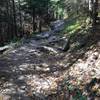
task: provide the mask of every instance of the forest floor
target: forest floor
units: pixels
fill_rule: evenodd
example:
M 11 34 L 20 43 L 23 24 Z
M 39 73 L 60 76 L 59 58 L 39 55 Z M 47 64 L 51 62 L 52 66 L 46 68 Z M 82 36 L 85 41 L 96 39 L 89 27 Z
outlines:
M 62 48 L 65 42 L 64 38 L 58 34 L 52 31 L 48 32 L 41 33 L 41 34 L 26 40 L 19 46 L 11 50 L 4 54 L 0 57 L 0 94 L 1 92 L 0 100 L 4 99 L 5 100 L 58 100 L 73 100 L 72 98 L 74 98 L 76 90 L 74 89 L 80 89 L 78 90 L 82 91 L 81 99 L 80 98 L 80 94 L 78 98 L 74 100 L 86 100 L 88 99 L 83 98 L 83 95 L 87 96 L 90 100 L 100 100 L 99 95 L 100 97 L 100 43 L 100 33 L 99 29 L 94 30 L 96 31 L 84 31 L 84 32 L 80 30 L 72 39 L 71 41 L 71 45 L 70 49 L 66 52 L 61 51 L 59 48 Z M 79 45 L 86 40 L 86 44 L 80 48 Z

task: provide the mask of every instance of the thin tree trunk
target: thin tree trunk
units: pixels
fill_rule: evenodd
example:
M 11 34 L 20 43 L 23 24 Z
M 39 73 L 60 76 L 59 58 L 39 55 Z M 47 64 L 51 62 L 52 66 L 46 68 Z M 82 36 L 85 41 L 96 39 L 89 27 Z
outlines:
M 17 29 L 16 16 L 16 11 L 15 6 L 15 2 L 16 1 L 12 0 L 13 10 L 13 15 L 14 27 L 14 31 L 16 37 L 17 35 Z
M 39 18 L 39 32 L 43 31 L 42 30 L 42 24 L 41 15 Z
M 0 26 L 1 30 L 0 31 L 1 31 L 0 38 L 0 44 L 1 46 L 4 45 L 4 39 L 3 30 L 2 32 L 3 26 L 1 22 Z
M 10 39 L 11 36 L 10 31 L 10 25 L 11 27 L 10 23 L 10 19 L 9 8 L 10 1 L 8 0 L 7 1 L 7 35 L 8 33 L 7 38 L 8 36 L 7 40 Z
M 20 29 L 21 33 L 20 33 L 23 37 L 23 27 L 22 20 L 21 7 L 21 2 L 22 1 L 18 0 L 19 7 L 19 11 L 20 23 Z
M 33 32 L 37 31 L 36 30 L 36 26 L 35 19 L 35 8 L 33 8 L 32 14 L 33 20 L 32 18 L 33 22 Z

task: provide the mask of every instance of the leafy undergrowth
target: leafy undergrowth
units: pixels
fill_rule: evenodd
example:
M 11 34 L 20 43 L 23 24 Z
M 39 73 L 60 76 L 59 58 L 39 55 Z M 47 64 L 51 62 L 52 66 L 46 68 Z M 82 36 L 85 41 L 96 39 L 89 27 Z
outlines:
M 67 79 L 63 82 L 65 82 L 65 85 L 67 88 L 66 92 L 67 91 L 69 90 L 70 91 L 69 94 L 73 96 L 71 97 L 74 99 L 68 99 L 71 100 L 89 100 L 87 99 L 94 100 L 99 100 L 100 98 L 99 99 L 100 93 L 100 67 L 99 69 L 100 63 L 100 55 L 98 49 L 99 48 L 95 48 L 93 51 L 93 49 L 86 52 L 84 57 L 81 58 L 77 60 L 75 64 L 69 68 L 69 71 L 67 71 L 65 76 L 66 78 L 64 79 Z
M 84 17 L 82 17 L 82 18 L 77 16 L 77 17 L 69 19 L 68 23 L 67 21 L 66 24 L 63 31 L 62 30 L 61 34 L 64 34 L 66 38 L 66 35 L 68 37 L 72 37 L 76 36 L 80 31 L 81 33 L 82 34 L 87 33 L 89 32 L 84 32 L 88 30 L 90 26 L 89 22 L 89 18 L 88 17 L 84 19 Z
M 71 62 L 68 67 L 66 71 L 64 73 L 65 80 L 63 80 L 62 84 L 65 84 L 61 87 L 64 87 L 63 94 L 63 98 L 62 100 L 66 99 L 67 100 L 100 100 L 100 68 L 100 35 L 100 31 L 95 30 L 91 31 L 91 29 L 84 29 L 86 30 L 81 30 L 76 34 L 73 35 L 75 36 L 71 38 L 71 43 L 75 44 L 76 40 L 77 42 L 83 40 L 82 42 L 86 41 L 86 44 L 80 48 L 76 48 L 76 46 L 75 46 L 74 50 L 69 51 L 69 54 L 67 51 L 67 55 L 65 52 L 64 55 L 65 55 L 64 58 L 59 64 L 66 66 L 67 66 L 68 63 Z M 66 94 L 67 92 L 67 96 L 65 96 Z M 75 29 L 77 30 L 76 26 Z M 74 25 L 77 26 L 77 24 Z M 72 45 L 74 44 L 70 44 Z M 73 28 L 73 25 L 72 26 Z M 68 30 L 68 27 L 67 28 Z
M 68 90 L 69 96 L 69 100 L 71 99 L 74 100 L 87 100 L 87 96 L 84 94 L 82 90 L 75 86 L 69 83 L 68 80 L 64 80 L 64 84 L 66 89 L 67 92 Z
M 70 89 L 74 95 L 72 96 L 73 100 L 75 99 L 76 100 L 89 100 L 87 99 L 94 100 L 99 100 L 100 98 L 100 67 L 99 69 L 100 65 L 100 35 L 100 31 L 98 31 L 94 30 L 93 32 L 89 31 L 88 30 L 88 34 L 87 32 L 82 36 L 83 32 L 81 35 L 81 37 L 81 38 L 79 38 L 77 37 L 80 37 L 80 35 L 75 35 L 74 39 L 72 39 L 77 41 L 77 38 L 79 39 L 82 39 L 83 36 L 84 38 L 85 37 L 89 35 L 89 37 L 85 40 L 86 42 L 85 47 L 84 45 L 81 49 L 77 48 L 76 51 L 74 48 L 74 54 L 73 52 L 74 56 L 71 58 L 75 59 L 75 56 L 77 59 L 78 54 L 80 55 L 78 59 L 76 60 L 75 61 L 67 71 L 65 75 L 65 76 L 67 80 L 65 86 L 69 87 L 67 89 L 69 90 Z M 77 93 L 77 88 L 80 91 L 78 92 Z
M 76 31 L 79 27 L 80 29 L 80 24 L 77 20 L 73 20 L 67 24 L 66 25 L 63 31 L 65 33 L 70 34 L 75 32 L 75 29 Z

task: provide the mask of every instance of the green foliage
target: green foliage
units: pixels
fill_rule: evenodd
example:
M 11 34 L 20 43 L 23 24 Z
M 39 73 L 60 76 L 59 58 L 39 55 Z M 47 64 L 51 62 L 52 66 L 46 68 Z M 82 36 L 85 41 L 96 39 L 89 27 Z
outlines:
M 70 35 L 74 34 L 77 30 L 81 28 L 81 24 L 80 23 L 77 19 L 78 18 L 73 18 L 75 19 L 72 19 L 66 23 L 65 27 L 62 33 L 69 35 Z
M 83 95 L 81 90 L 77 88 L 73 85 L 69 83 L 69 82 L 65 80 L 64 83 L 65 81 L 65 85 L 67 89 L 68 92 L 69 90 L 69 93 L 73 94 L 72 97 L 73 95 L 73 99 L 71 100 L 87 100 L 87 97 L 84 95 Z
M 80 90 L 78 90 L 77 89 L 76 94 L 73 98 L 73 100 L 87 100 L 87 97 L 83 95 L 82 94 Z
M 24 2 L 26 2 L 24 6 L 23 4 L 23 8 L 28 7 L 26 8 L 29 13 L 32 14 L 33 9 L 35 9 L 35 13 L 38 14 L 40 14 L 41 11 L 41 14 L 44 14 L 47 9 L 48 5 L 50 2 L 50 0 L 24 0 Z
M 74 33 L 76 30 L 80 28 L 80 26 L 79 22 L 75 22 L 75 23 L 69 25 L 65 28 L 65 32 L 69 33 L 70 34 Z

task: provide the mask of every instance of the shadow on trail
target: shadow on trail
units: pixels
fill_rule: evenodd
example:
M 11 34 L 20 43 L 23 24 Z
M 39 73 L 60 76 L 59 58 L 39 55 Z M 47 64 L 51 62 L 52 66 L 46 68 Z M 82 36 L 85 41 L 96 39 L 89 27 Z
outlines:
M 45 78 L 51 76 L 55 78 L 59 78 L 62 73 L 69 69 L 78 59 L 83 59 L 85 55 L 85 54 L 88 50 L 92 49 L 91 46 L 96 45 L 100 42 L 100 36 L 98 31 L 96 31 L 96 33 L 89 34 L 87 37 L 87 34 L 80 35 L 81 33 L 74 35 L 76 36 L 72 38 L 71 42 L 72 50 L 71 49 L 67 52 L 59 52 L 59 50 L 57 54 L 53 53 L 55 52 L 50 52 L 42 51 L 38 48 L 34 48 L 29 45 L 25 46 L 24 44 L 23 46 L 16 49 L 7 54 L 7 55 L 0 58 L 0 84 L 2 89 L 5 89 L 5 91 L 9 94 L 14 96 L 11 97 L 15 97 L 16 94 L 16 98 L 26 98 L 27 96 L 26 94 L 29 94 L 29 91 L 31 91 L 32 86 L 27 83 L 27 80 L 29 80 L 35 75 L 39 76 L 37 77 L 45 76 Z M 90 92 L 90 96 L 92 94 L 91 89 L 92 88 L 89 84 L 90 88 L 87 90 Z M 8 83 L 8 87 L 3 86 L 5 85 L 4 84 Z M 81 45 L 84 41 L 85 43 Z M 96 82 L 100 82 L 98 81 L 96 80 Z M 6 90 L 6 88 L 8 88 L 8 90 Z M 31 79 L 34 80 L 34 79 L 35 78 Z M 94 85 L 95 84 L 91 85 L 94 86 Z M 93 93 L 94 95 L 96 94 L 94 93 Z M 37 79 L 36 81 L 38 81 Z M 24 100 L 26 99 L 22 99 Z M 28 90 L 28 93 L 27 92 Z

